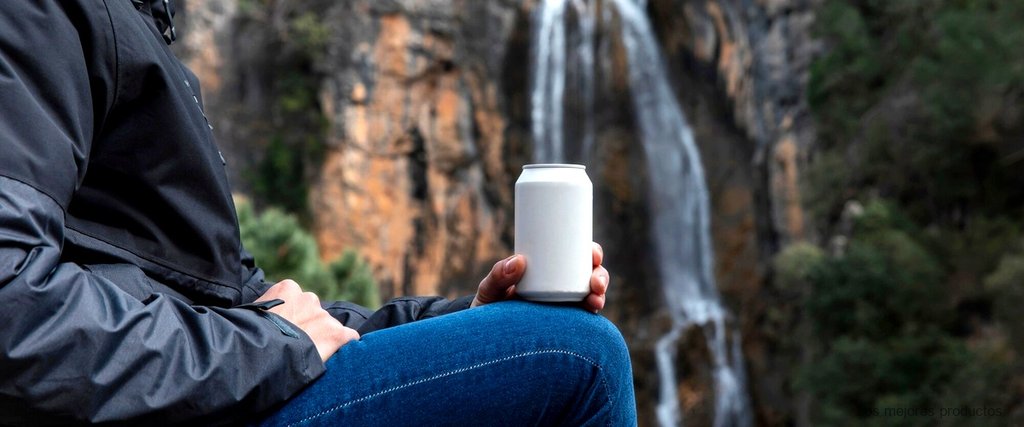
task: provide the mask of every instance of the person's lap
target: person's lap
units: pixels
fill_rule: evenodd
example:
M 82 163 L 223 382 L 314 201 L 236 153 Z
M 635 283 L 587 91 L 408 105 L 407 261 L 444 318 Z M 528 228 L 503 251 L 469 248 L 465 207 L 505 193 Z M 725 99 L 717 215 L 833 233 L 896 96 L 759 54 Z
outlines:
M 635 425 L 635 408 L 628 355 L 624 342 L 615 327 L 605 319 L 577 308 L 546 306 L 521 302 L 504 302 L 370 333 L 344 347 L 327 362 L 327 373 L 263 421 L 262 425 L 602 425 Z

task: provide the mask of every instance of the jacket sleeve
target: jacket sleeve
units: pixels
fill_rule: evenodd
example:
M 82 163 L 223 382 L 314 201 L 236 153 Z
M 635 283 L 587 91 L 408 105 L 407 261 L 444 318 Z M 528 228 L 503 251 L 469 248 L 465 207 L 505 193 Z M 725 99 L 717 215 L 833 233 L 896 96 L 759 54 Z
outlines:
M 345 326 L 355 329 L 362 334 L 418 320 L 437 316 L 469 308 L 473 297 L 467 296 L 452 301 L 441 297 L 403 297 L 394 299 L 375 311 L 348 301 L 324 301 L 321 306 Z M 263 294 L 273 284 L 266 282 L 264 272 L 256 266 L 252 255 L 243 249 L 241 253 L 244 289 L 243 302 L 251 302 Z
M 0 3 L 0 300 L 5 303 L 0 318 L 0 424 L 37 425 L 116 421 L 136 424 L 144 422 L 216 424 L 249 415 L 285 400 L 325 370 L 312 342 L 301 331 L 260 308 L 222 308 L 191 306 L 174 298 L 159 296 L 140 302 L 115 284 L 61 258 L 65 209 L 85 172 L 91 139 L 114 90 L 89 63 L 96 58 L 87 52 L 104 46 L 104 38 L 88 36 L 99 29 L 106 12 L 85 9 L 103 7 L 103 2 L 31 0 Z
M 242 279 L 243 287 L 242 301 L 246 303 L 254 301 L 264 294 L 273 284 L 266 281 L 264 271 L 256 266 L 253 256 L 243 248 L 240 252 L 241 256 L 243 277 Z M 330 315 L 347 327 L 358 330 L 373 312 L 369 309 L 360 305 L 346 301 L 324 301 L 320 304 Z
M 450 300 L 440 297 L 407 297 L 395 298 L 370 315 L 357 329 L 360 334 L 364 334 L 377 330 L 451 313 L 469 308 L 473 299 L 472 295 Z

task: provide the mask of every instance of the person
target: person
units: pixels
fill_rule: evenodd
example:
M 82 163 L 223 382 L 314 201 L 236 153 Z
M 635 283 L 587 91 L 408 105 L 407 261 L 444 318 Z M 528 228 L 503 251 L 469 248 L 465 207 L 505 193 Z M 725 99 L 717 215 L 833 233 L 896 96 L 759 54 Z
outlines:
M 595 313 L 604 307 L 609 278 L 600 248 L 595 245 L 591 294 L 576 308 L 516 302 L 514 285 L 528 266 L 521 255 L 497 262 L 472 296 L 451 300 L 435 297 L 399 297 L 373 312 L 348 302 L 322 303 L 292 280 L 269 284 L 241 243 L 223 157 L 217 149 L 201 103 L 198 80 L 173 55 L 166 45 L 176 37 L 169 0 L 25 0 L 0 2 L 0 302 L 0 425 L 128 424 L 263 425 L 634 425 L 636 421 L 628 350 L 614 325 Z

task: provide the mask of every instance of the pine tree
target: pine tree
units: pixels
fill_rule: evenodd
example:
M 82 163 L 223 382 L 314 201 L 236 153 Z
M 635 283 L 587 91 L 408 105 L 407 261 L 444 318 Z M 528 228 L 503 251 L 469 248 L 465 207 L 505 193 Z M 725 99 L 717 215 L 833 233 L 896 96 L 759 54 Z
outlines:
M 315 292 L 324 301 L 344 300 L 372 308 L 380 305 L 378 286 L 373 278 L 369 267 L 353 249 L 346 250 L 340 258 L 330 263 L 321 262 L 319 247 L 311 234 L 301 226 L 296 216 L 275 208 L 269 208 L 260 214 L 256 213 L 250 203 L 239 200 L 236 204 L 242 241 L 245 248 L 254 256 L 257 266 L 263 269 L 269 282 L 287 279 L 296 280 L 303 288 Z

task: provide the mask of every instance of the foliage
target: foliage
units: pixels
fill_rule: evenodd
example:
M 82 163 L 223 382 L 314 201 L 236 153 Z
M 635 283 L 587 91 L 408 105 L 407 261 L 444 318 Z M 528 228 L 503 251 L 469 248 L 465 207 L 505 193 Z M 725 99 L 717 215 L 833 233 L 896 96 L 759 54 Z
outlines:
M 257 11 L 266 7 L 268 0 L 238 0 L 238 9 L 241 14 L 246 15 L 250 15 L 257 12 Z
M 294 280 L 305 288 L 318 294 L 322 300 L 346 300 L 372 308 L 380 305 L 377 283 L 373 279 L 368 265 L 360 259 L 356 252 L 348 250 L 337 260 L 327 264 L 321 261 L 320 252 L 315 240 L 311 234 L 302 228 L 296 216 L 275 208 L 266 209 L 263 213 L 257 214 L 248 202 L 238 201 L 237 206 L 240 230 L 243 245 L 254 257 L 258 266 L 264 270 L 268 281 L 276 281 L 288 278 Z
M 812 273 L 825 258 L 824 251 L 812 244 L 804 242 L 800 242 L 784 248 L 773 260 L 773 267 L 775 274 L 775 282 L 781 290 L 800 290 L 806 287 Z
M 808 360 L 809 350 L 808 342 L 813 340 L 813 335 L 806 320 L 802 309 L 810 291 L 812 274 L 828 259 L 823 250 L 812 244 L 804 242 L 799 242 L 785 248 L 775 256 L 772 262 L 773 277 L 772 284 L 764 296 L 766 301 L 763 317 L 760 321 L 760 331 L 774 347 L 771 353 L 779 358 L 775 368 L 779 374 L 789 377 L 796 377 L 801 362 Z M 791 381 L 787 385 L 787 392 L 793 394 L 806 394 L 806 390 L 795 390 Z
M 1021 309 L 1024 305 L 1024 241 L 1022 241 L 1019 250 L 1004 255 L 997 267 L 985 280 L 986 289 L 990 292 L 994 301 L 994 313 L 996 317 L 1006 328 L 1008 338 L 1018 355 L 1024 355 L 1024 322 L 1021 318 Z
M 819 122 L 824 152 L 817 179 L 810 179 L 811 193 L 824 197 L 838 178 L 847 198 L 865 198 L 876 193 L 900 202 L 907 214 L 919 222 L 933 221 L 950 226 L 963 226 L 967 217 L 978 214 L 993 216 L 1015 210 L 1019 216 L 1024 200 L 1024 176 L 1016 172 L 1022 165 L 1017 153 L 1024 123 L 1019 105 L 1024 99 L 1024 56 L 1018 53 L 1024 42 L 1024 3 L 993 0 L 942 1 L 938 0 L 829 0 L 822 6 L 818 29 L 830 50 L 812 65 L 808 94 L 812 111 Z M 817 197 L 815 209 L 827 213 L 821 218 L 834 220 L 845 199 Z M 840 159 L 850 165 L 841 177 L 823 178 Z
M 306 162 L 304 156 L 287 146 L 280 137 L 273 137 L 265 150 L 263 160 L 256 166 L 252 179 L 253 192 L 262 199 L 289 212 L 305 214 L 308 208 L 308 191 L 304 185 L 305 179 Z
M 311 11 L 307 11 L 298 14 L 290 20 L 289 27 L 291 38 L 305 56 L 315 61 L 320 60 L 326 49 L 330 33 L 328 28 L 317 14 Z
M 887 408 L 937 409 L 952 405 L 1007 407 L 1004 393 L 992 392 L 991 385 L 1001 385 L 1009 364 L 991 360 L 986 352 L 972 350 L 955 332 L 956 307 L 944 290 L 945 269 L 923 242 L 916 227 L 890 203 L 876 201 L 868 204 L 860 217 L 856 219 L 849 246 L 845 253 L 807 264 L 811 267 L 804 275 L 812 285 L 803 302 L 803 308 L 813 329 L 813 340 L 819 348 L 819 356 L 798 371 L 795 381 L 798 387 L 811 393 L 818 400 L 813 416 L 821 425 L 933 425 L 938 417 L 906 417 L 877 416 Z M 987 379 L 995 381 L 978 385 Z
M 1024 54 L 1024 2 L 992 0 L 825 0 L 817 14 L 817 30 L 827 49 L 811 66 L 807 100 L 817 121 L 820 140 L 803 184 L 807 208 L 826 241 L 836 236 L 848 242 L 842 252 L 819 259 L 776 259 L 777 287 L 797 282 L 803 289 L 798 317 L 811 330 L 811 360 L 792 378 L 799 388 L 814 395 L 813 418 L 820 425 L 932 425 L 939 417 L 873 417 L 871 411 L 883 407 L 936 408 L 953 405 L 994 406 L 1024 414 L 1024 397 L 1019 386 L 1024 380 L 1024 331 L 1017 313 L 1024 302 L 1024 173 L 1024 147 L 1020 143 L 1024 128 Z M 945 425 L 1005 424 L 1007 418 L 968 419 L 940 420 Z M 849 200 L 870 200 L 860 218 L 851 219 L 842 211 Z
M 379 287 L 373 277 L 369 267 L 354 250 L 346 250 L 339 259 L 329 264 L 328 270 L 334 281 L 339 285 L 333 288 L 334 292 L 325 292 L 323 297 L 329 300 L 343 300 L 352 301 L 368 307 L 375 308 L 380 305 Z
M 245 173 L 257 204 L 275 206 L 297 215 L 305 223 L 309 218 L 308 183 L 316 173 L 323 158 L 327 126 L 319 98 L 322 75 L 318 70 L 325 57 L 330 30 L 314 11 L 317 3 L 293 3 L 276 0 L 246 0 L 240 4 L 240 28 L 249 25 L 259 28 L 260 44 L 275 55 L 261 57 L 265 63 L 252 64 L 270 85 L 269 91 L 271 100 L 262 123 L 266 139 L 261 141 L 264 151 L 256 165 Z

